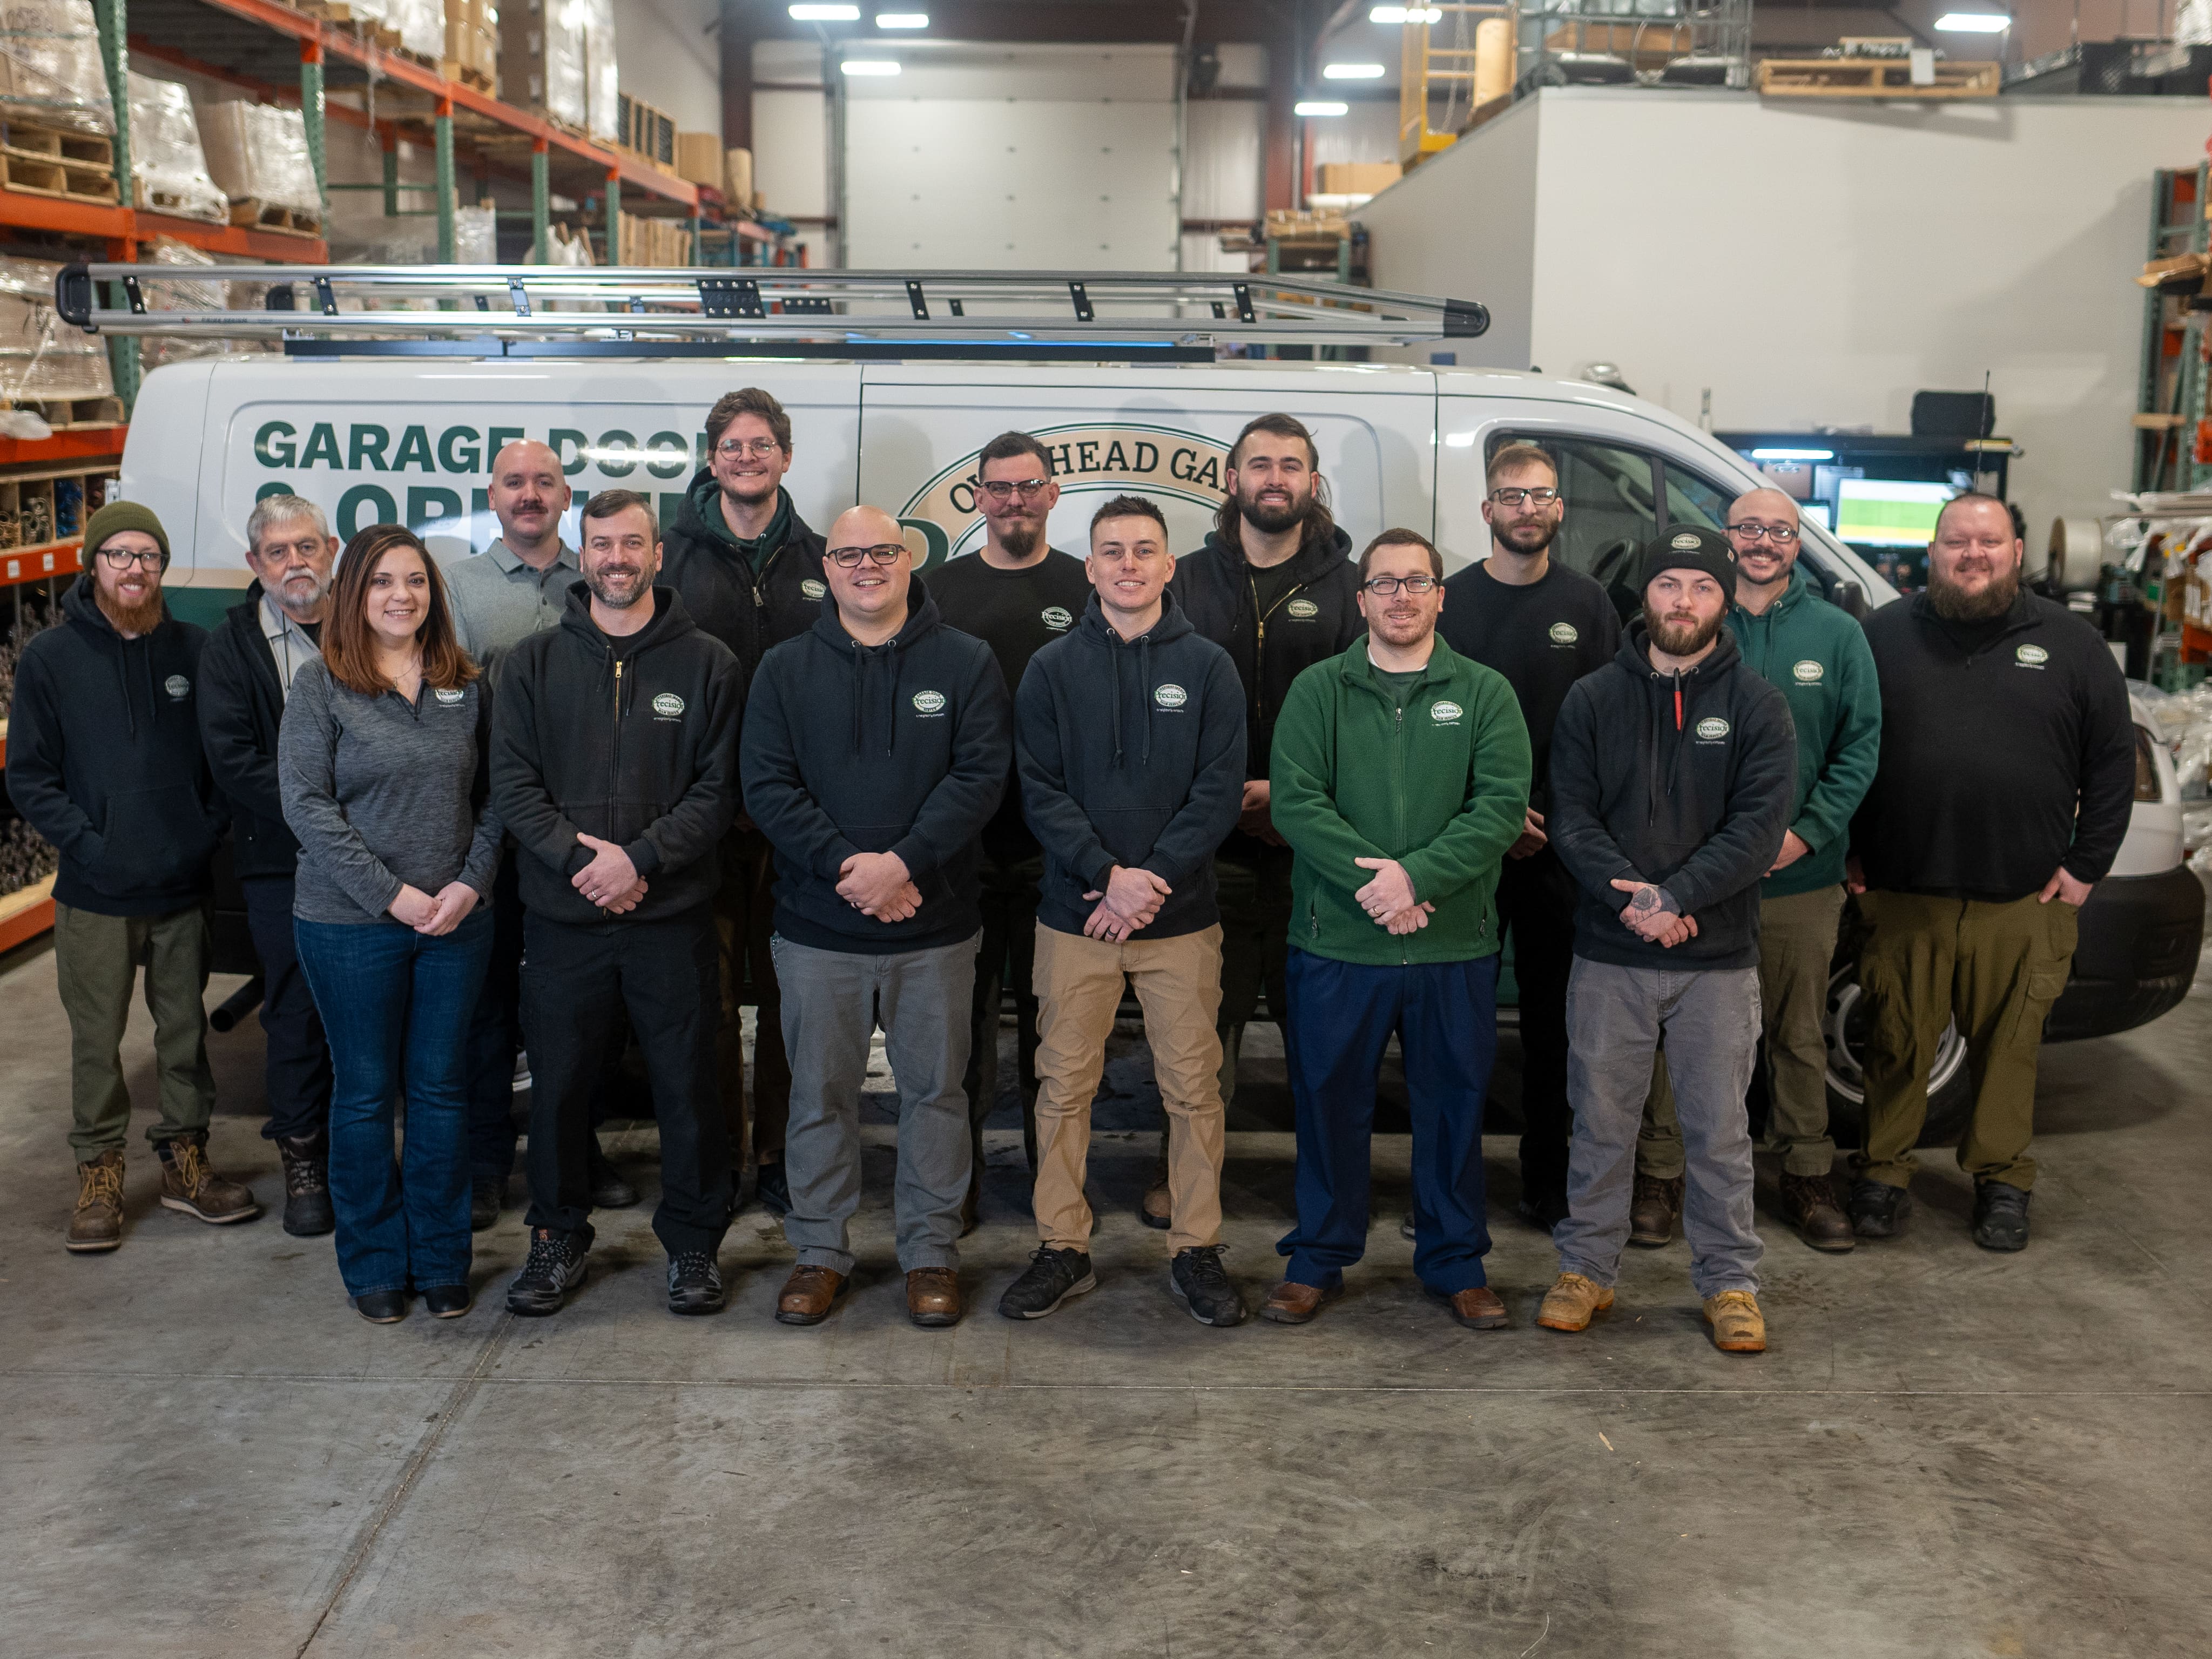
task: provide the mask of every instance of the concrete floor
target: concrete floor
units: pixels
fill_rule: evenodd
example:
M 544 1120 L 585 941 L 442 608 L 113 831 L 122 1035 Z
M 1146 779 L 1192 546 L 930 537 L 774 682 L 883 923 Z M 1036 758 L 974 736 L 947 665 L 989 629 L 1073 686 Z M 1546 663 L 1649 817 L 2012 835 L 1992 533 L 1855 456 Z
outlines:
M 1771 1351 L 1756 1360 L 1722 1357 L 1704 1339 L 1681 1248 L 1630 1255 L 1618 1312 L 1582 1338 L 1529 1326 L 1553 1264 L 1547 1241 L 1514 1221 L 1511 1141 L 1489 1143 L 1498 1238 L 1491 1266 L 1516 1328 L 1466 1333 L 1419 1294 L 1396 1225 L 1407 1191 L 1401 1137 L 1378 1140 L 1377 1224 L 1347 1296 L 1310 1328 L 1201 1328 L 1167 1297 L 1162 1246 L 1130 1213 L 1150 1164 L 1146 1060 L 1122 1039 L 1093 1158 L 1102 1288 L 1047 1321 L 1017 1327 L 988 1310 L 1031 1248 L 1017 1133 L 994 1130 L 987 1226 L 969 1242 L 966 1281 L 982 1310 L 951 1332 L 918 1332 L 903 1321 L 884 1202 L 890 1154 L 871 1153 L 860 1289 L 824 1327 L 789 1330 L 769 1318 L 790 1253 L 757 1208 L 741 1214 L 722 1255 L 732 1305 L 717 1320 L 670 1318 L 646 1208 L 606 1218 L 588 1287 L 561 1317 L 515 1322 L 498 1294 L 523 1252 L 519 1212 L 479 1240 L 480 1306 L 465 1320 L 370 1328 L 343 1303 L 327 1241 L 287 1238 L 274 1218 L 216 1231 L 157 1207 L 151 1153 L 133 1146 L 126 1245 L 111 1257 L 69 1258 L 66 1036 L 44 951 L 0 963 L 0 1653 L 47 1656 L 2106 1656 L 2203 1655 L 2212 1609 L 2212 1321 L 2207 1318 L 2212 970 L 2186 1006 L 2140 1033 L 2050 1051 L 2044 1069 L 2036 1242 L 2019 1258 L 1979 1254 L 1963 1236 L 1969 1190 L 1942 1154 L 1930 1159 L 1909 1237 L 1838 1260 L 1814 1255 L 1771 1219 L 1773 1170 L 1761 1167 Z M 1292 1156 L 1279 1071 L 1261 1060 L 1230 1144 L 1229 1262 L 1255 1298 L 1274 1275 Z M 258 1137 L 258 1031 L 213 1041 L 223 1097 L 217 1159 L 276 1200 L 276 1161 Z M 616 1158 L 650 1185 L 651 1128 L 613 1135 Z M 152 1098 L 143 1012 L 126 1051 L 139 1100 Z

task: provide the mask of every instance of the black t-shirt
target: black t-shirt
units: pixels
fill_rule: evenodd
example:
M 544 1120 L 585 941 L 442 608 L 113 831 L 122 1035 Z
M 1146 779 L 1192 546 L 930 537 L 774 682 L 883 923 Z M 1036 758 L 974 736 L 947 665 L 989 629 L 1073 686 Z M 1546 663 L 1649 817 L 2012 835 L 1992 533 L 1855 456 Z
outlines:
M 1619 615 L 1601 583 L 1555 561 L 1538 581 L 1521 586 L 1502 582 L 1489 574 L 1486 563 L 1474 565 L 1447 580 L 1438 629 L 1452 649 L 1502 674 L 1514 689 L 1529 734 L 1532 753 L 1531 808 L 1541 813 L 1549 811 L 1549 750 L 1557 715 L 1571 684 L 1613 660 L 1620 645 Z
M 1010 696 L 1017 695 L 1031 657 L 1046 644 L 1066 633 L 1082 616 L 1092 591 L 1083 560 L 1049 548 L 1041 561 L 1013 570 L 991 565 L 978 553 L 961 556 L 927 573 L 927 588 L 945 623 L 988 644 L 1003 673 Z M 1022 856 L 1037 849 L 1023 818 L 1018 781 L 1010 776 L 1006 794 L 981 837 L 987 848 L 998 855 Z
M 1286 560 L 1277 565 L 1263 568 L 1248 566 L 1256 599 L 1259 614 L 1263 617 L 1270 615 L 1292 582 L 1291 561 Z
M 1407 672 L 1388 672 L 1373 665 L 1370 659 L 1370 669 L 1375 678 L 1386 690 L 1400 708 L 1404 707 L 1407 693 L 1426 675 L 1426 667 Z

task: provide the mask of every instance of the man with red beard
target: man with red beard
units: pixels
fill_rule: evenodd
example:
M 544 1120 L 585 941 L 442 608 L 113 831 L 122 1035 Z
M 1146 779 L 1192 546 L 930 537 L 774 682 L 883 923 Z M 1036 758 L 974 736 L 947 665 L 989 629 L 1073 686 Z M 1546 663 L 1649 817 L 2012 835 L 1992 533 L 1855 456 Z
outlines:
M 162 1167 L 161 1205 L 212 1224 L 246 1221 L 260 1211 L 248 1188 L 214 1173 L 205 1150 L 216 1090 L 206 1054 L 203 994 L 209 972 L 210 861 L 227 818 L 203 753 L 196 702 L 205 631 L 167 617 L 161 585 L 171 553 L 161 521 L 145 506 L 114 501 L 93 514 L 84 531 L 84 572 L 63 599 L 64 623 L 33 636 L 18 665 L 9 730 L 7 787 L 16 810 L 62 856 L 54 885 L 57 988 L 71 1026 L 72 1133 L 81 1188 L 64 1240 L 74 1253 L 111 1251 L 121 1243 L 124 1157 L 131 1104 L 118 1054 L 140 964 L 154 1023 L 161 1115 L 149 1133 Z
M 1880 769 L 1854 824 L 1848 882 L 1869 929 L 1859 970 L 1871 1018 L 1865 1062 L 1867 1134 L 1848 1204 L 1858 1237 L 1885 1239 L 1898 1231 L 1926 1112 L 1929 1070 L 1947 1020 L 1966 1034 L 1976 1098 L 1957 1161 L 1976 1182 L 1971 1234 L 1982 1248 L 2006 1252 L 2025 1248 L 2035 1164 L 2028 1152 L 2043 1021 L 2069 979 L 2080 907 L 2117 856 L 2132 811 L 2136 750 L 2124 682 L 2102 638 L 2062 607 L 2020 590 L 2022 546 L 2004 503 L 1971 492 L 1946 504 L 1936 526 L 1927 592 L 1877 611 L 1866 625 L 1883 699 Z
M 1573 684 L 1561 708 L 1552 744 L 1552 840 L 1582 889 L 1567 1004 L 1571 1139 L 1566 1217 L 1554 1231 L 1561 1273 L 1539 1310 L 1540 1326 L 1576 1333 L 1612 1305 L 1620 1257 L 1629 1235 L 1634 1154 L 1656 1051 L 1664 1043 L 1686 1151 L 1685 1234 L 1692 1250 L 1692 1277 L 1717 1346 L 1728 1352 L 1759 1352 L 1765 1345 L 1755 1269 L 1763 1249 L 1753 1228 L 1753 1160 L 1743 1102 L 1760 1031 L 1758 976 L 1760 881 L 1780 852 L 1794 802 L 1796 738 L 1784 695 L 1749 669 L 1723 623 L 1735 583 L 1737 553 L 1720 531 L 1682 525 L 1649 543 L 1642 556 L 1643 606 L 1613 664 Z

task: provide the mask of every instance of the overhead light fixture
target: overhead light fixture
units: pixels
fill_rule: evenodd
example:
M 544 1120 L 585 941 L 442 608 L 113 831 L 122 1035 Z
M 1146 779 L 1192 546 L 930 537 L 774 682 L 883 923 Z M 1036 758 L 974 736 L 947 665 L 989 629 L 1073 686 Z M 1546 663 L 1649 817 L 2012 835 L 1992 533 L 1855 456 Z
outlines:
M 848 59 L 841 63 L 842 72 L 848 76 L 895 76 L 901 73 L 901 64 L 893 60 Z
M 1294 105 L 1294 114 L 1303 118 L 1329 117 L 1342 117 L 1348 113 L 1348 104 L 1340 101 L 1322 100 L 1300 100 Z
M 794 3 L 788 6 L 788 15 L 793 21 L 823 22 L 851 22 L 859 21 L 860 14 L 858 5 L 840 3 Z
M 1434 7 L 1409 7 L 1396 5 L 1376 5 L 1370 9 L 1370 21 L 1377 24 L 1437 23 L 1442 19 L 1441 9 Z
M 2009 28 L 2011 17 L 2002 14 L 1975 12 L 1951 12 L 1940 16 L 1932 26 L 1938 31 L 1978 33 L 2000 33 Z
M 879 29 L 902 30 L 923 30 L 928 27 L 930 21 L 927 13 L 878 13 L 873 20 Z
M 1326 80 L 1366 80 L 1381 78 L 1385 73 L 1385 66 L 1378 63 L 1332 63 L 1324 67 L 1322 73 Z
M 1770 447 L 1753 449 L 1751 453 L 1752 459 L 1762 461 L 1828 461 L 1834 459 L 1834 452 L 1829 449 L 1817 448 Z

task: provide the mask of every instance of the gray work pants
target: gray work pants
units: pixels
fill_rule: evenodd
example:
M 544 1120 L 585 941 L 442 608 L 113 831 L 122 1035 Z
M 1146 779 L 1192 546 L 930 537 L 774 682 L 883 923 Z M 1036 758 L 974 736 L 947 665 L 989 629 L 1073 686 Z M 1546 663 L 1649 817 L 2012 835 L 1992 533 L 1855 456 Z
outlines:
M 899 1267 L 958 1267 L 957 1237 L 972 1166 L 967 1102 L 962 1081 L 969 1057 L 970 1006 L 978 938 L 945 946 L 880 956 L 805 947 L 777 935 L 770 941 L 792 1079 L 785 1161 L 792 1201 L 784 1228 L 799 1263 L 853 1272 L 847 1225 L 858 1207 L 862 1186 L 859 1113 L 872 1033 L 880 1025 L 900 1096 L 895 1210 Z
M 1613 1285 L 1630 1229 L 1634 1156 L 1656 1052 L 1663 1036 L 1686 1155 L 1684 1233 L 1692 1252 L 1692 1285 L 1702 1298 L 1729 1290 L 1756 1291 L 1762 1245 L 1753 1229 L 1753 1167 L 1745 1101 L 1761 1025 L 1757 969 L 1677 970 L 1612 965 L 1576 957 L 1568 989 L 1569 1091 L 1574 1121 L 1568 1185 L 1570 1215 L 1553 1231 L 1562 1272 L 1577 1273 L 1601 1285 Z

